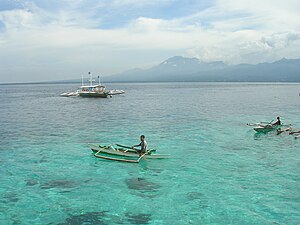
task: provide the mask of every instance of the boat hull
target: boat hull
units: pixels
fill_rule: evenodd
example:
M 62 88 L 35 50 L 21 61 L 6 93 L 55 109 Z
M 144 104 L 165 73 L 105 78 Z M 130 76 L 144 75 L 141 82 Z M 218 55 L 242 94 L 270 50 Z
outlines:
M 111 95 L 107 93 L 81 93 L 83 92 L 79 93 L 79 96 L 83 97 L 87 97 L 100 98 L 106 98 L 111 97 Z
M 126 152 L 124 149 L 124 151 L 111 149 L 112 148 L 100 147 L 96 145 L 90 144 L 89 145 L 91 149 L 94 153 L 102 153 L 110 155 L 126 157 L 133 158 L 133 157 L 135 158 L 139 157 L 139 154 L 135 152 L 129 151 Z M 161 159 L 170 158 L 170 155 L 164 154 L 154 154 L 148 155 L 148 154 L 143 157 L 143 158 L 150 159 Z
M 260 126 L 253 128 L 256 132 L 263 133 L 268 133 L 268 132 L 276 130 L 282 126 L 273 126 L 267 125 L 265 126 Z

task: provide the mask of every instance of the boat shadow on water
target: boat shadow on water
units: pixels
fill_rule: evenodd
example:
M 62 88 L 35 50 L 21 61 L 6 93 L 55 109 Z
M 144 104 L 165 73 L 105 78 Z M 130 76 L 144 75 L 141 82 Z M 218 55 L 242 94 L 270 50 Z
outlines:
M 267 133 L 259 132 L 257 134 L 256 132 L 253 136 L 255 140 L 257 140 L 268 137 L 276 135 L 277 134 L 273 132 L 269 133 L 271 132 Z
M 97 212 L 88 212 L 81 214 L 76 215 L 70 214 L 68 216 L 63 222 L 57 224 L 60 225 L 67 225 L 71 224 L 73 225 L 92 224 L 106 225 L 111 224 L 149 224 L 151 221 L 152 214 L 138 213 L 133 213 L 125 212 L 124 215 L 117 215 L 109 211 L 101 211 Z
M 147 180 L 148 179 L 137 177 L 139 178 L 129 178 L 125 180 L 125 184 L 126 184 L 128 189 L 131 190 L 131 193 L 137 196 L 144 198 L 154 198 L 159 196 L 159 194 L 158 192 L 161 187 L 162 186 L 154 182 Z

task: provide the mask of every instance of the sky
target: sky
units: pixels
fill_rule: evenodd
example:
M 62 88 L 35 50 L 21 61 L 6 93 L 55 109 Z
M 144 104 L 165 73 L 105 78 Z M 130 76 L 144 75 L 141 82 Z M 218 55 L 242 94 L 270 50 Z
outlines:
M 223 61 L 229 64 L 271 62 L 284 58 L 300 58 L 300 0 L 150 0 L 0 0 L 0 83 L 48 81 L 58 80 L 79 79 L 90 71 L 96 76 L 105 76 L 122 72 L 136 68 L 149 68 L 173 56 L 196 57 L 203 62 L 216 61 Z

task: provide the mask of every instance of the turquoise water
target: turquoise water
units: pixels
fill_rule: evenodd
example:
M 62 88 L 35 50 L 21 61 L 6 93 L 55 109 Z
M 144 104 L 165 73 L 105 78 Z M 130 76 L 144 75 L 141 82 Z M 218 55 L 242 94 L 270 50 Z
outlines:
M 76 89 L 77 85 L 0 85 L 0 161 L 1 165 L 0 208 L 0 224 L 7 224 L 262 224 L 300 224 L 300 187 L 299 183 L 300 165 L 300 140 L 285 134 L 277 135 L 273 133 L 258 135 L 249 127 L 244 125 L 249 122 L 270 121 L 278 116 L 282 116 L 282 122 L 300 129 L 300 96 L 300 84 L 230 83 L 148 83 L 144 84 L 107 84 L 109 88 L 123 89 L 127 92 L 125 96 L 116 96 L 110 99 L 68 98 L 59 97 L 59 93 Z M 157 147 L 160 154 L 172 154 L 172 159 L 154 160 L 144 160 L 139 164 L 130 164 L 94 158 L 86 143 L 120 143 L 128 145 L 138 144 L 140 134 L 145 134 L 149 147 Z

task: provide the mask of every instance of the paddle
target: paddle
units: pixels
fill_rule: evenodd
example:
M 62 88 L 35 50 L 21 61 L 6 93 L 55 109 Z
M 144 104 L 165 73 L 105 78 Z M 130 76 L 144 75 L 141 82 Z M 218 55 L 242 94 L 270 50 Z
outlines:
M 137 162 L 139 162 L 141 159 L 142 158 L 147 154 L 149 153 L 147 152 L 146 152 L 138 158 Z
M 268 124 L 273 122 L 275 120 L 270 121 L 272 122 L 259 122 L 262 124 Z
M 269 121 L 271 122 L 265 122 L 255 123 L 257 124 L 253 123 L 254 124 L 248 123 L 245 125 L 249 126 L 258 126 L 265 127 L 270 125 L 274 120 Z

